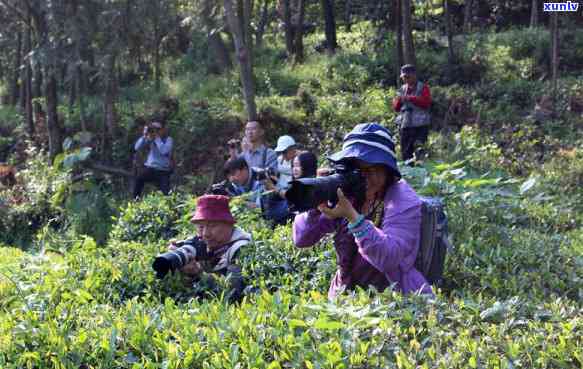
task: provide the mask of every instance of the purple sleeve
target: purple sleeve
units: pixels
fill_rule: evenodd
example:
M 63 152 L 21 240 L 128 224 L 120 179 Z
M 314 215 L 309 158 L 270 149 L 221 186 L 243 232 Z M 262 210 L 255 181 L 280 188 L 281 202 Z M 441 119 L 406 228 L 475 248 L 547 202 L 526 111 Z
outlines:
M 416 205 L 396 214 L 386 214 L 383 222 L 382 229 L 375 227 L 372 222 L 368 221 L 354 231 L 358 231 L 368 227 L 368 230 L 360 237 L 356 239 L 360 255 L 378 270 L 385 273 L 396 269 L 405 259 L 409 265 L 413 265 L 419 244 L 421 221 L 421 205 Z
M 311 210 L 299 214 L 294 218 L 292 236 L 295 245 L 300 248 L 312 246 L 320 240 L 325 234 L 333 232 L 335 227 L 335 221 L 326 217 L 317 210 Z

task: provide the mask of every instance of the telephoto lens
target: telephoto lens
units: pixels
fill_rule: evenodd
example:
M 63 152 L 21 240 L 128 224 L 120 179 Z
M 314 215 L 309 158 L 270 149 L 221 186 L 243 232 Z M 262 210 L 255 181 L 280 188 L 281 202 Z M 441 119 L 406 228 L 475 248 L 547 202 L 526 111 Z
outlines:
M 206 260 L 209 256 L 206 243 L 198 237 L 192 239 L 179 242 L 175 245 L 179 246 L 177 249 L 158 255 L 153 262 L 152 266 L 156 273 L 157 278 L 162 279 L 170 272 L 174 272 L 179 269 L 180 269 L 194 259 L 199 260 Z
M 290 182 L 290 187 L 286 192 L 286 198 L 291 206 L 292 210 L 301 212 L 316 208 L 320 203 L 327 203 L 331 206 L 335 206 L 338 200 L 337 193 L 337 189 L 340 187 L 345 195 L 354 199 L 358 208 L 362 206 L 366 189 L 366 182 L 359 169 L 346 163 L 334 163 L 334 173 L 326 177 L 308 178 L 303 178 L 296 180 Z

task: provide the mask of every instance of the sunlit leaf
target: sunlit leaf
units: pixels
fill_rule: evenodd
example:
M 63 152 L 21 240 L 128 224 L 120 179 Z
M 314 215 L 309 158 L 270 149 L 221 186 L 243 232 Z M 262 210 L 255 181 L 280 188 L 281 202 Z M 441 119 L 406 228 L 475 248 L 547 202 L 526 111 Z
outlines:
M 531 177 L 521 185 L 519 191 L 521 195 L 525 193 L 531 189 L 537 182 L 537 178 L 535 177 Z

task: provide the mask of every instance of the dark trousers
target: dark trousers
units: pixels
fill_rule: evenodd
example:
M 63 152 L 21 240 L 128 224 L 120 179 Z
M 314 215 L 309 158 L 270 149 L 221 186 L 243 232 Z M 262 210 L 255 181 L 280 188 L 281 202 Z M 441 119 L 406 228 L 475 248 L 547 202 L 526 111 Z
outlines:
M 140 196 L 143 190 L 145 183 L 149 182 L 153 182 L 157 183 L 159 190 L 166 195 L 169 193 L 170 187 L 170 178 L 171 172 L 159 170 L 144 166 L 142 173 L 137 176 L 134 187 L 133 194 L 133 198 L 136 198 Z
M 400 131 L 401 141 L 401 152 L 402 160 L 405 161 L 410 159 L 414 156 L 416 149 L 426 144 L 429 130 L 429 126 L 423 126 L 419 127 L 402 128 Z M 417 156 L 418 158 L 422 152 L 417 152 Z

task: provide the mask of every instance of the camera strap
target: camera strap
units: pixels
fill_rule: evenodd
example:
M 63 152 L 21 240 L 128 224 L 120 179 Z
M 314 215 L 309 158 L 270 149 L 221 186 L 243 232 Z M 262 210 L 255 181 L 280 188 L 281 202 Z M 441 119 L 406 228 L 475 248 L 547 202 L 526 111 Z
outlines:
M 373 222 L 373 225 L 374 223 L 376 227 L 381 227 L 384 216 L 384 202 L 385 201 L 381 200 L 379 201 L 375 201 L 375 202 L 370 210 L 366 216 L 366 220 L 367 219 Z
M 262 159 L 262 168 L 265 168 L 266 166 L 267 149 L 267 146 L 264 146 L 264 149 Z

